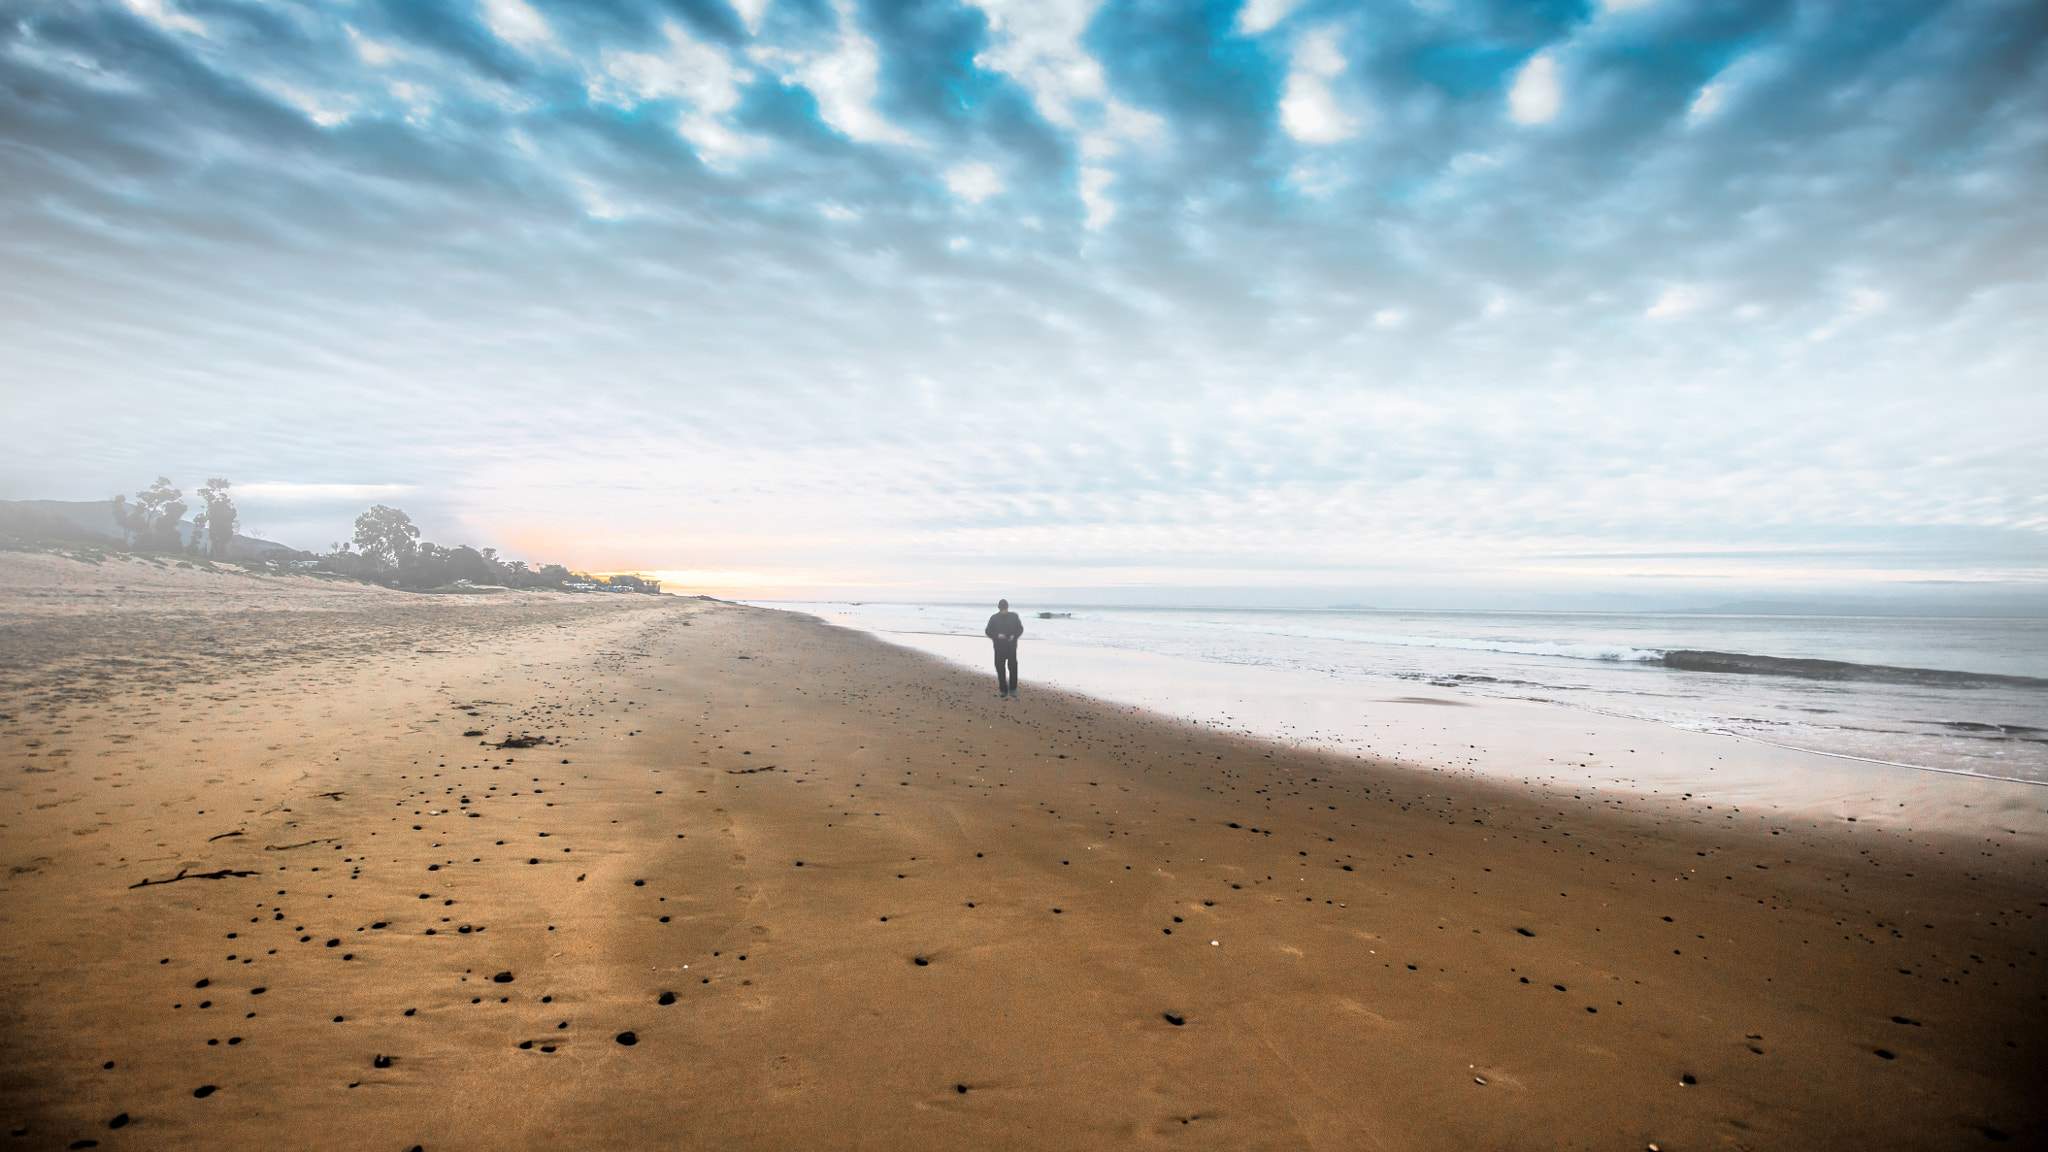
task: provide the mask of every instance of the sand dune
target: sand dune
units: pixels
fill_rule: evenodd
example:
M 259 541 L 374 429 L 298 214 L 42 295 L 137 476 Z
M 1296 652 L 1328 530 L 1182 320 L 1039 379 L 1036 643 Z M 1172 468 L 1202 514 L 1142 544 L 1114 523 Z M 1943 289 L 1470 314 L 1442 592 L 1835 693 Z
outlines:
M 1280 747 L 1052 691 L 999 701 L 986 677 L 792 614 L 666 597 L 421 597 L 314 581 L 0 556 L 0 922 L 7 995 L 0 1114 L 17 1147 L 546 1149 L 663 1147 L 1038 1148 L 1169 1145 L 1227 1148 L 1955 1148 L 2048 1142 L 2039 1075 L 2047 1036 L 2048 864 L 2037 836 L 1905 835 L 1811 815 L 1738 824 L 1708 813 Z

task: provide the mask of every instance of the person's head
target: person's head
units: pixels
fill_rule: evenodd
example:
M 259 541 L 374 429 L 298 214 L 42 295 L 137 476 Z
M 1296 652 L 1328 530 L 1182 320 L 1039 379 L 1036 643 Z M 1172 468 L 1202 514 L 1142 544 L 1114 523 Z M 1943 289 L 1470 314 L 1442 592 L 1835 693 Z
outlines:
M 1009 602 L 1005 599 L 1000 599 L 998 603 L 998 607 L 1000 611 L 1007 611 L 1009 608 Z

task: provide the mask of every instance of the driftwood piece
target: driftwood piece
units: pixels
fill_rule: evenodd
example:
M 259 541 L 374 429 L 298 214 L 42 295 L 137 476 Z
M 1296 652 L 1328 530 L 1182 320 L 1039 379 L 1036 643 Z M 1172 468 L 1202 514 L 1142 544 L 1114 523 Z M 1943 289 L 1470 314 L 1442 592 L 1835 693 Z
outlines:
M 146 886 L 154 886 L 172 883 L 186 879 L 207 879 L 214 880 L 231 877 L 245 877 L 259 874 L 253 870 L 235 870 L 224 868 L 213 872 L 192 874 L 182 869 L 176 876 L 165 880 L 151 880 L 146 878 L 134 885 L 129 886 L 130 890 Z

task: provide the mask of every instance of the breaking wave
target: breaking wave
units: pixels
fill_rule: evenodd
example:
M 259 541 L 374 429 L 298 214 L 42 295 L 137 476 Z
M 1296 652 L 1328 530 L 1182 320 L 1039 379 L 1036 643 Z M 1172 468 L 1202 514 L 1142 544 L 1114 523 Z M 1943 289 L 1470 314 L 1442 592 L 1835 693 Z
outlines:
M 1662 653 L 1658 662 L 1674 670 L 1727 674 L 1775 676 L 1824 681 L 1846 681 L 1957 688 L 2013 687 L 2048 690 L 2048 679 L 2021 676 L 1864 664 L 1828 660 L 1780 657 L 1711 651 L 1675 650 Z

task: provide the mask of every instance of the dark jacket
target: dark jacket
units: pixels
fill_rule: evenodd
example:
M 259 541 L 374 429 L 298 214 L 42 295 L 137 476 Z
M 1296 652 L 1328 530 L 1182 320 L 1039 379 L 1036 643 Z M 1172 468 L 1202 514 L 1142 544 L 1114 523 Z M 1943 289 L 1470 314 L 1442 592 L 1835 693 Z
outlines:
M 991 615 L 985 628 L 985 634 L 999 646 L 1013 644 L 1025 631 L 1020 617 L 1013 611 L 1004 611 Z

